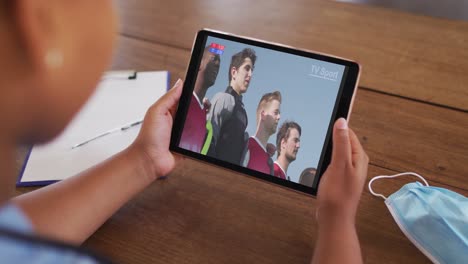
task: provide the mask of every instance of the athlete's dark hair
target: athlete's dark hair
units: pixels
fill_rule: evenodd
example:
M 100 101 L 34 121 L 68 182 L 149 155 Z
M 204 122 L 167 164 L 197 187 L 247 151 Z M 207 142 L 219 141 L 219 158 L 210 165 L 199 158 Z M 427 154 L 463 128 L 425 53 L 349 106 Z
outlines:
M 253 70 L 255 63 L 257 57 L 254 50 L 249 48 L 246 48 L 242 50 L 242 51 L 235 54 L 232 57 L 229 69 L 229 82 L 231 81 L 232 77 L 231 71 L 234 66 L 237 69 L 241 66 L 245 59 L 246 58 L 250 58 L 252 62 L 252 70 Z

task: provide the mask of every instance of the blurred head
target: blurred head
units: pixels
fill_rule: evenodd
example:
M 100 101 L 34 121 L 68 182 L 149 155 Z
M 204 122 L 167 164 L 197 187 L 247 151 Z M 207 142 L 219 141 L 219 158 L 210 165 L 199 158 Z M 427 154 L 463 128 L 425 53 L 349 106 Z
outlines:
M 256 59 L 255 51 L 249 48 L 247 48 L 238 53 L 237 53 L 232 56 L 231 63 L 229 69 L 229 78 L 230 84 L 233 88 L 238 94 L 242 94 L 246 92 L 250 83 Z
M 316 173 L 316 168 L 310 167 L 305 169 L 304 169 L 300 175 L 299 182 L 300 184 L 312 187 L 313 183 Z
M 53 0 L 4 0 L 0 5 L 0 75 L 0 122 L 10 125 L 6 128 L 10 133 L 10 137 L 18 143 L 38 143 L 48 141 L 59 134 L 93 92 L 102 73 L 108 66 L 112 52 L 116 23 L 111 0 L 94 1 L 90 0 L 71 1 Z
M 202 86 L 205 88 L 208 88 L 214 85 L 215 82 L 219 71 L 220 65 L 220 56 L 211 52 L 210 51 L 210 46 L 207 46 L 204 51 L 204 52 L 201 64 L 199 70 L 203 75 L 203 82 L 204 82 Z
M 277 145 L 278 157 L 283 156 L 290 162 L 294 161 L 296 159 L 297 153 L 300 147 L 301 127 L 295 122 L 289 121 L 285 121 L 280 128 L 277 134 L 277 138 L 276 143 Z
M 279 91 L 275 91 L 275 92 L 264 94 L 261 99 L 258 105 L 256 114 L 257 118 L 257 124 L 262 124 L 263 128 L 267 131 L 269 135 L 275 134 L 280 118 L 281 93 Z

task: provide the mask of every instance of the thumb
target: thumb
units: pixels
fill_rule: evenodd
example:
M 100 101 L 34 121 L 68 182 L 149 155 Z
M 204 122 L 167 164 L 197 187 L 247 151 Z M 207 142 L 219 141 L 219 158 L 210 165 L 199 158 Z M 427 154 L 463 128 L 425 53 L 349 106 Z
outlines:
M 349 132 L 347 122 L 345 118 L 340 118 L 334 123 L 333 136 L 333 145 L 331 165 L 340 167 L 344 167 L 347 163 L 351 161 L 351 146 L 349 136 Z
M 180 97 L 182 90 L 183 85 L 183 81 L 179 78 L 174 85 L 168 92 L 167 94 L 171 94 L 169 95 L 176 98 L 174 99 L 178 100 Z
M 157 110 L 155 111 L 161 114 L 165 114 L 168 109 L 172 116 L 173 115 L 174 115 L 182 92 L 183 82 L 180 78 L 178 80 L 172 88 L 156 102 L 154 106 Z

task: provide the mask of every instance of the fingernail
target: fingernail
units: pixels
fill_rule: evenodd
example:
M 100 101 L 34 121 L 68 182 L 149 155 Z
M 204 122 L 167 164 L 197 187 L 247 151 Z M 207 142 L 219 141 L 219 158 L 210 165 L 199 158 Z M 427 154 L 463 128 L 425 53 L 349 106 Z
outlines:
M 346 119 L 342 118 L 339 118 L 336 123 L 337 128 L 340 129 L 344 129 L 342 130 L 348 129 L 348 127 Z
M 179 86 L 182 80 L 179 78 L 176 82 L 174 86 L 176 87 Z

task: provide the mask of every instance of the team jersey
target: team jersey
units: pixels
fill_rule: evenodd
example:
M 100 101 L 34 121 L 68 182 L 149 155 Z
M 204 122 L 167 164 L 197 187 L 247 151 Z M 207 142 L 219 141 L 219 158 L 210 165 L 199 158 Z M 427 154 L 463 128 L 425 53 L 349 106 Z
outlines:
M 213 133 L 213 137 L 211 146 L 208 155 L 234 164 L 241 165 L 241 159 L 244 153 L 248 139 L 245 131 L 248 124 L 248 120 L 242 99 L 242 95 L 237 94 L 233 88 L 229 86 L 224 93 L 218 93 L 213 97 L 211 109 L 207 119 L 212 123 Z
M 181 138 L 179 145 L 179 147 L 198 153 L 200 153 L 204 143 L 206 136 L 206 112 L 203 106 L 200 102 L 197 96 L 194 93 L 190 102 L 189 109 L 186 119 Z
M 278 177 L 282 179 L 286 179 L 286 175 L 284 171 L 279 164 L 275 161 L 274 164 L 274 176 L 277 177 Z
M 247 166 L 248 168 L 268 174 L 272 174 L 272 169 L 269 162 L 270 158 L 269 154 L 266 151 L 266 150 L 261 144 L 258 140 L 258 139 L 254 137 L 250 137 L 248 143 L 249 160 Z

